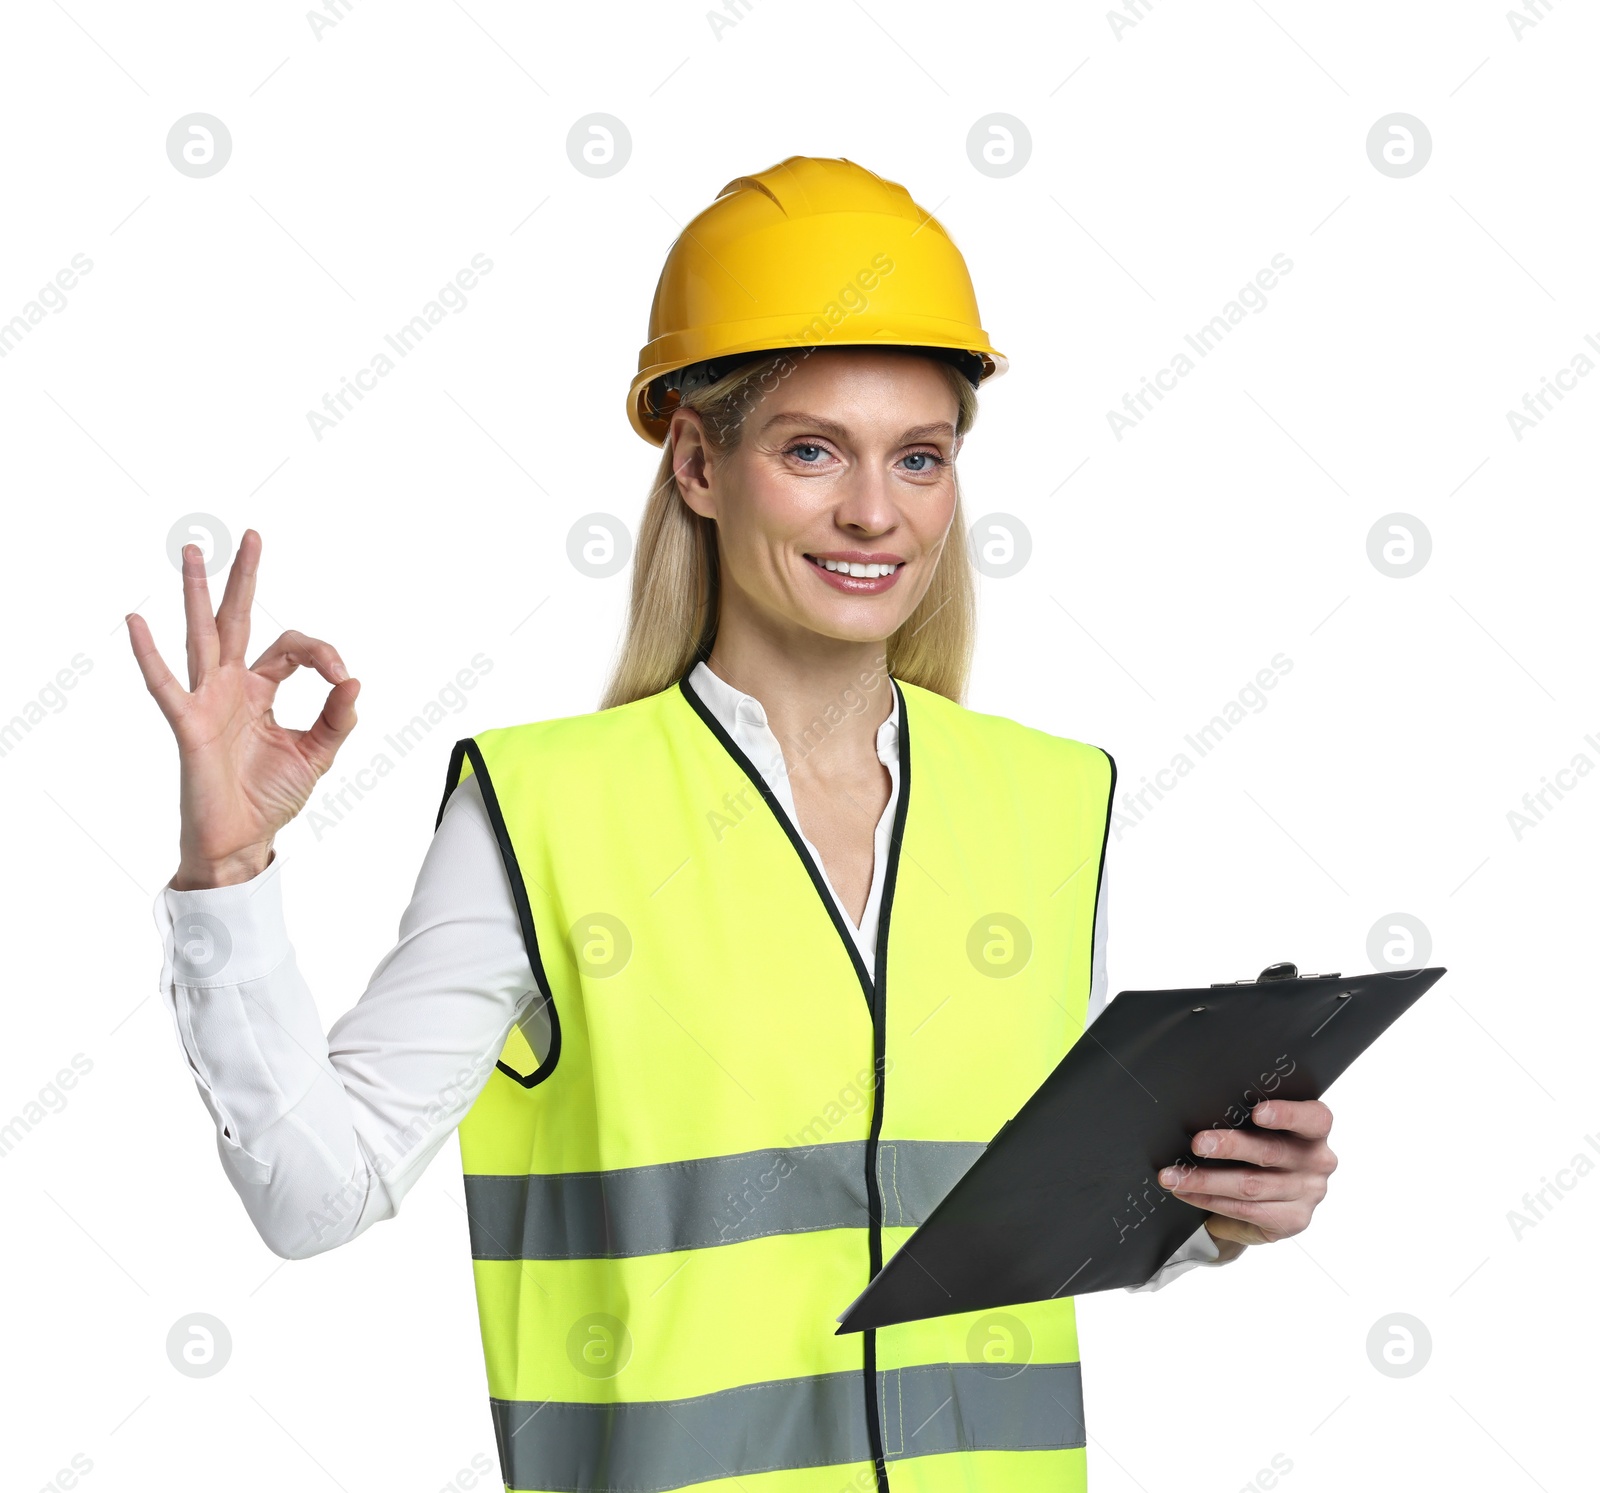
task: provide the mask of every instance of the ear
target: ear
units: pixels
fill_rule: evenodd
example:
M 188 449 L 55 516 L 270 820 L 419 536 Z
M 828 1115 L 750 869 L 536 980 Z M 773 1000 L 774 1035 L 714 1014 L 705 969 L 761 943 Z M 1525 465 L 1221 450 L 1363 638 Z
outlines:
M 708 443 L 703 422 L 696 411 L 680 408 L 673 412 L 667 436 L 673 451 L 673 472 L 681 499 L 699 516 L 715 519 L 717 503 L 712 480 L 716 464 Z

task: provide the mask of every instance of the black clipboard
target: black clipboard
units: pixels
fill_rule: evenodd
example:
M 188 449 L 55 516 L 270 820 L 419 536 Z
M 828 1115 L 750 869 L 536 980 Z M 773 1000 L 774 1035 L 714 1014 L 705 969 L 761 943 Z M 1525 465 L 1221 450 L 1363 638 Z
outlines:
M 1447 971 L 1438 967 L 1355 975 L 1298 975 L 1294 964 L 1276 964 L 1253 980 L 1181 990 L 1120 992 L 915 1232 L 839 1318 L 843 1334 L 914 1320 L 1118 1288 L 1145 1282 L 1202 1223 L 1207 1213 L 1171 1195 L 1155 1178 L 1167 1164 L 1234 1167 L 1247 1163 L 1198 1159 L 1189 1150 L 1193 1134 L 1212 1125 L 1257 1131 L 1247 1114 L 1262 1098 L 1317 1099 L 1367 1047 Z

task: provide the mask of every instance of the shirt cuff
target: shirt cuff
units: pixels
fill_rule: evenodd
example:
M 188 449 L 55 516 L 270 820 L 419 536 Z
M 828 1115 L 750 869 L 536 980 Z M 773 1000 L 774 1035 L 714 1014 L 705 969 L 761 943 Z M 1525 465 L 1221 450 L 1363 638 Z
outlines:
M 1231 1263 L 1230 1258 L 1224 1257 L 1219 1246 L 1202 1223 L 1145 1283 L 1124 1288 L 1130 1292 L 1156 1291 L 1160 1289 L 1181 1275 L 1201 1265 L 1214 1265 Z
M 163 938 L 164 958 L 159 988 L 177 984 L 190 990 L 239 985 L 270 973 L 292 954 L 283 915 L 278 858 L 275 854 L 266 868 L 248 881 L 221 887 L 187 890 L 164 887 L 157 895 L 153 914 Z
M 282 1105 L 275 1078 L 267 1071 L 243 1004 L 246 986 L 262 980 L 293 956 L 284 922 L 277 857 L 250 881 L 223 887 L 180 891 L 166 886 L 157 894 L 153 911 L 164 949 L 159 987 L 192 1076 L 215 1125 L 221 1159 L 237 1179 L 256 1185 L 266 1185 L 273 1171 L 270 1161 L 251 1150 L 242 1129 L 258 1130 Z M 220 1060 L 226 1077 L 220 1085 L 214 1063 Z M 234 1107 L 245 1101 L 247 1113 L 236 1117 Z

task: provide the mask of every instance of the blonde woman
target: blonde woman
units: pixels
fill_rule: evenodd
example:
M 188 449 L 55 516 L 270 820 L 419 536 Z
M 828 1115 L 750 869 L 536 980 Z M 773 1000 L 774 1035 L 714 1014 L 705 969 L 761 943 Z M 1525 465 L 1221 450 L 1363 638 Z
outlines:
M 128 624 L 143 675 L 177 736 L 182 766 L 180 864 L 158 907 L 168 926 L 165 986 L 228 1173 L 265 1242 L 287 1259 L 335 1248 L 391 1215 L 449 1133 L 458 1129 L 492 1413 L 506 1488 L 592 1493 L 698 1488 L 767 1493 L 1083 1489 L 1085 1446 L 1078 1346 L 1070 1297 L 840 1336 L 835 1320 L 1104 1007 L 1105 840 L 1116 769 L 1102 749 L 964 709 L 974 598 L 955 466 L 983 381 L 1006 367 L 981 328 L 965 263 L 941 227 L 896 186 L 847 161 L 797 158 L 730 184 L 672 246 L 627 404 L 633 428 L 664 451 L 639 530 L 627 633 L 599 712 L 483 733 L 456 746 L 439 821 L 396 943 L 360 1000 L 324 1034 L 284 933 L 272 847 L 354 727 L 358 687 L 334 646 L 291 631 L 245 665 L 261 539 L 245 534 L 214 617 L 198 549 L 185 550 L 189 690 L 172 679 L 139 616 Z M 1272 1102 L 1252 1116 L 1277 1136 L 1210 1132 L 1218 1154 L 1256 1164 L 1214 1176 L 1205 1222 L 1141 1290 L 1305 1228 L 1334 1164 L 1323 1104 Z M 321 716 L 303 733 L 273 721 L 275 687 L 304 666 L 331 685 Z

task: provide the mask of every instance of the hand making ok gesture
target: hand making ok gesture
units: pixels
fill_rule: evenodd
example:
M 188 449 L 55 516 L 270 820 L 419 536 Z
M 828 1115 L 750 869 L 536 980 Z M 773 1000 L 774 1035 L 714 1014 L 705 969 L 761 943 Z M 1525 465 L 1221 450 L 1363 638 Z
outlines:
M 302 808 L 356 722 L 355 703 L 360 688 L 333 646 L 294 630 L 283 633 L 250 667 L 244 662 L 261 547 L 260 534 L 247 529 L 233 561 L 221 604 L 213 617 L 203 558 L 197 545 L 183 548 L 183 582 L 187 631 L 188 691 L 174 678 L 155 645 L 146 621 L 135 612 L 126 618 L 132 648 L 146 684 L 177 738 L 180 761 L 180 865 L 170 884 L 180 890 L 226 885 L 252 879 L 271 861 L 273 838 Z M 278 686 L 300 666 L 312 666 L 332 686 L 316 721 L 304 731 L 277 724 L 272 707 Z

